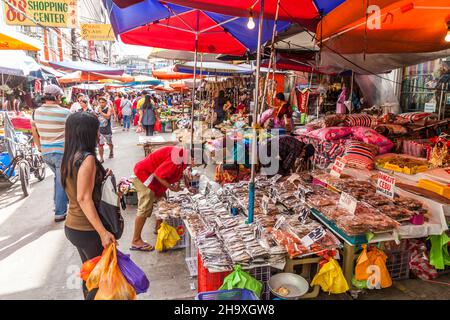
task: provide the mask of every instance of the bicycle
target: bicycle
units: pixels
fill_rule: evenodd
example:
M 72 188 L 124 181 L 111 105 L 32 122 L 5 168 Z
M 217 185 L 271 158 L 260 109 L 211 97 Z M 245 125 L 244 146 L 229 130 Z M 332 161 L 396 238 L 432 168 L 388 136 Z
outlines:
M 21 138 L 15 134 L 14 129 L 10 125 L 7 130 L 5 125 L 5 130 L 7 134 L 4 139 L 6 142 L 8 153 L 12 159 L 9 164 L 6 165 L 0 161 L 0 182 L 7 183 L 11 185 L 15 184 L 19 179 L 20 181 L 22 190 L 25 197 L 29 196 L 30 190 L 30 178 L 31 174 L 34 174 L 38 181 L 44 180 L 46 175 L 46 166 L 41 155 L 37 150 L 33 148 L 32 141 L 32 137 L 19 139 Z M 18 174 L 14 174 L 17 170 Z

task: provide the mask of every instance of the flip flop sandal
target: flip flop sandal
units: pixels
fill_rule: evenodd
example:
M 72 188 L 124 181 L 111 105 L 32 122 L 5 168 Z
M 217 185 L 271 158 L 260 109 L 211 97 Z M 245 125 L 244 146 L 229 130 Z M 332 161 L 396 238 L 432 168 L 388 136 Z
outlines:
M 132 251 L 141 251 L 150 252 L 154 250 L 154 248 L 153 246 L 149 244 L 146 244 L 142 246 L 137 247 L 139 246 L 131 246 L 130 249 Z
M 109 159 L 113 159 L 114 156 L 113 153 L 110 153 L 109 155 Z

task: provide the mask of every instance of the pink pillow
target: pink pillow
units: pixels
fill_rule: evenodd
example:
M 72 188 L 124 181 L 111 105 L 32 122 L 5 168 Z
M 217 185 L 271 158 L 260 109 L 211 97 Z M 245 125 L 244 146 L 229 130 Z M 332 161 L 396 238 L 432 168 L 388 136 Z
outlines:
M 375 145 L 380 147 L 382 146 L 391 145 L 392 143 L 389 139 L 370 128 L 364 127 L 352 127 L 351 130 L 355 138 L 365 143 Z
M 308 133 L 308 135 L 323 140 L 337 140 L 345 137 L 351 134 L 352 132 L 351 128 L 347 127 L 329 127 L 325 128 L 314 130 Z

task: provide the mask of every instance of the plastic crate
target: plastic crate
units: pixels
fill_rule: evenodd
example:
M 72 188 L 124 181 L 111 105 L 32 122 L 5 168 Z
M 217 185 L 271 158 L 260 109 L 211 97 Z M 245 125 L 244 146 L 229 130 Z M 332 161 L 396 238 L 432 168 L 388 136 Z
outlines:
M 405 242 L 402 242 L 400 246 L 396 247 L 389 248 L 385 248 L 384 251 L 387 256 L 386 266 L 391 276 L 392 280 L 402 280 L 409 279 L 410 273 L 409 275 L 410 270 L 409 267 L 410 253 L 407 249 Z
M 197 258 L 198 264 L 198 280 L 197 278 L 198 283 L 197 287 L 199 293 L 202 292 L 216 291 L 222 286 L 224 278 L 232 272 L 228 271 L 214 273 L 210 273 L 207 268 L 204 267 L 200 254 L 199 253 Z
M 257 280 L 261 282 L 262 282 L 263 286 L 261 296 L 261 300 L 269 300 L 271 299 L 270 295 L 271 295 L 270 289 L 268 283 L 271 277 L 271 267 L 269 266 L 263 266 L 261 267 L 256 267 L 249 270 L 244 270 Z
M 200 293 L 196 296 L 195 300 L 259 300 L 253 292 L 245 289 L 233 289 L 231 290 L 224 290 L 205 292 Z
M 180 236 L 180 240 L 177 243 L 172 249 L 175 249 L 186 248 L 187 242 L 187 231 L 185 226 L 181 218 L 169 218 L 165 220 L 166 223 L 176 229 L 179 236 Z
M 130 192 L 125 195 L 125 203 L 128 205 L 136 206 L 138 203 L 138 201 L 137 192 Z

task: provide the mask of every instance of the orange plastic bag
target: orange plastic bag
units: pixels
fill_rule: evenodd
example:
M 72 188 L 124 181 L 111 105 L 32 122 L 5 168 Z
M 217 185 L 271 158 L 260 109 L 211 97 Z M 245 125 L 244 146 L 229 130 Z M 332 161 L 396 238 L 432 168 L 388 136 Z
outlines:
M 83 264 L 80 270 L 80 276 L 82 280 L 87 281 L 87 278 L 88 280 L 90 274 L 100 260 L 102 256 L 98 256 L 85 262 Z
M 367 288 L 386 288 L 392 286 L 392 280 L 386 265 L 387 256 L 384 252 L 375 247 L 371 247 L 368 252 L 365 245 L 363 245 L 363 250 L 359 257 L 358 256 L 357 264 L 355 268 L 355 279 L 359 281 L 367 280 Z
M 135 289 L 129 284 L 123 275 L 117 263 L 117 256 L 115 244 L 111 244 L 103 253 L 99 261 L 90 274 L 86 282 L 87 290 L 92 290 L 97 287 L 98 290 L 94 300 L 134 300 L 136 297 Z

